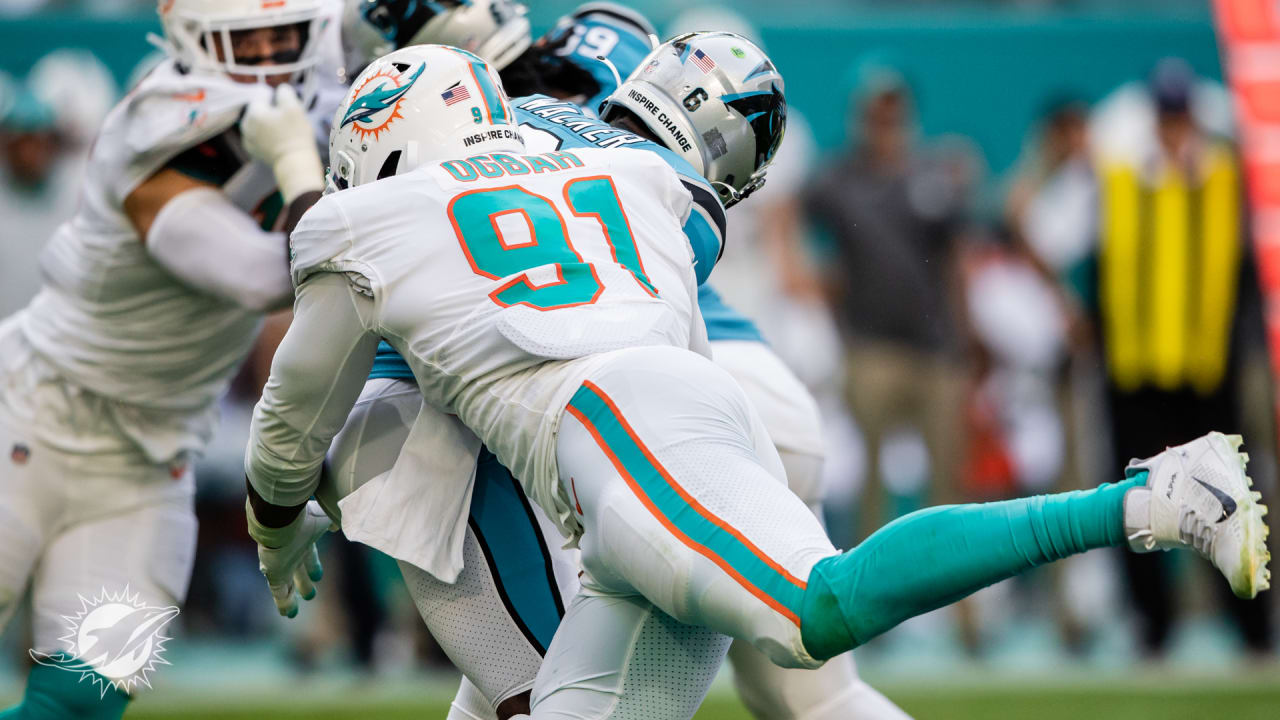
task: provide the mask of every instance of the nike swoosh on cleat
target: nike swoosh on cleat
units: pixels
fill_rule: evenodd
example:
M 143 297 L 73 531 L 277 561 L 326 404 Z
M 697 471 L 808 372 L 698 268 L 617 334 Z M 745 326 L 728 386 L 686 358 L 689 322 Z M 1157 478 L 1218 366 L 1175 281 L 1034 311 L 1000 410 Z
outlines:
M 1223 510 L 1223 514 L 1216 522 L 1222 522 L 1229 518 L 1237 509 L 1237 504 L 1235 500 L 1220 489 L 1193 476 L 1192 479 L 1201 485 L 1211 493 L 1222 504 Z

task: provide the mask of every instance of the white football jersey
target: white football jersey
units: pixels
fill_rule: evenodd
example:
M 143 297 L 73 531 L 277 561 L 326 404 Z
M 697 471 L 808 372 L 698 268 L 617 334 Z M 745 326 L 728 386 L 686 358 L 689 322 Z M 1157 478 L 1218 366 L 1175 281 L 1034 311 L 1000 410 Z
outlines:
M 108 115 L 88 160 L 77 214 L 57 230 L 40 257 L 44 287 L 17 319 L 24 339 L 51 373 L 106 400 L 115 408 L 115 423 L 154 460 L 164 462 L 184 450 L 200 450 L 210 433 L 216 416 L 215 402 L 254 342 L 261 316 L 185 285 L 152 259 L 122 209 L 124 200 L 138 185 L 176 157 L 233 128 L 246 105 L 266 90 L 265 86 L 238 84 L 222 76 L 182 73 L 168 60 L 151 72 Z M 221 187 L 229 198 L 248 213 L 258 213 L 276 192 L 271 169 L 240 156 L 239 167 Z M 48 442 L 68 449 L 70 434 L 51 427 L 42 433 Z
M 409 363 L 428 403 L 459 416 L 512 471 L 542 507 L 558 506 L 554 438 L 560 412 L 603 352 L 645 345 L 689 347 L 701 331 L 691 247 L 680 229 L 691 211 L 692 198 L 670 166 L 653 152 L 585 149 L 518 156 L 495 154 L 429 165 L 412 172 L 328 195 L 309 211 L 291 236 L 295 284 L 316 272 L 344 272 L 374 297 L 374 317 L 369 330 L 388 340 Z

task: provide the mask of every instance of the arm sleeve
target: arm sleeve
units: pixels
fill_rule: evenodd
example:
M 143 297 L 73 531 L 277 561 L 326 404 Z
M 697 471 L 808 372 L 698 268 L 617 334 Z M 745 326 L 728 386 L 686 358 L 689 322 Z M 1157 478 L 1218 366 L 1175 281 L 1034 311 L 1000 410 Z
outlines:
M 167 202 L 157 215 L 146 237 L 146 247 L 156 261 L 185 283 L 199 290 L 225 299 L 252 310 L 265 311 L 286 307 L 292 298 L 286 239 L 282 233 L 263 231 L 246 213 L 235 206 L 220 192 L 211 188 L 198 188 L 183 192 Z
M 256 492 L 270 504 L 288 506 L 300 504 L 312 495 L 318 482 L 320 469 L 331 440 L 343 426 L 362 389 L 371 368 L 379 337 L 366 329 L 374 301 L 354 290 L 345 274 L 317 273 L 299 286 L 294 309 L 294 319 L 273 360 L 270 377 L 254 411 L 245 463 L 246 476 Z

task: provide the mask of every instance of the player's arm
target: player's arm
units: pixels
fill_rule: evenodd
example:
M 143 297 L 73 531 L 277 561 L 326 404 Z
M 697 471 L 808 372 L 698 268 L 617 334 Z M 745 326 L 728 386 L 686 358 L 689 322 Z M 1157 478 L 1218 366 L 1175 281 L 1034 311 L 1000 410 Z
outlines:
M 287 207 L 285 233 L 265 231 L 218 189 L 243 163 L 224 134 L 172 159 L 169 164 L 130 192 L 123 204 L 125 214 L 155 260 L 188 285 L 254 310 L 265 311 L 287 307 L 293 296 L 288 267 L 288 233 L 320 195 L 323 185 L 323 169 L 307 128 L 303 143 L 298 141 L 302 129 L 310 126 L 291 89 L 278 92 L 275 104 L 251 105 L 241 125 L 245 147 L 251 155 L 272 167 Z
M 298 611 L 295 589 L 307 599 L 315 593 L 311 583 L 319 579 L 320 567 L 313 543 L 330 528 L 330 522 L 315 502 L 307 503 L 318 483 L 321 466 L 330 442 L 344 424 L 361 391 L 373 363 L 379 336 L 366 330 L 373 300 L 354 290 L 345 274 L 322 272 L 310 276 L 298 286 L 293 322 L 275 354 L 268 382 L 254 412 L 245 464 L 248 492 L 246 511 L 249 533 L 259 545 L 259 562 L 281 614 L 292 616 Z

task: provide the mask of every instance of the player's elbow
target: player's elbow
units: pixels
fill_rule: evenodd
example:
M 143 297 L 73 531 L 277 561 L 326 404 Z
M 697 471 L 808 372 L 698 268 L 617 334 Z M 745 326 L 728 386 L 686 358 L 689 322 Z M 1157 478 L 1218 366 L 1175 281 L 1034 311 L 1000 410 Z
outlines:
M 310 497 L 323 460 L 323 454 L 297 452 L 305 440 L 305 433 L 293 428 L 278 415 L 260 404 L 255 411 L 244 463 L 245 474 L 253 488 L 263 499 L 272 504 L 289 506 L 303 503 Z

